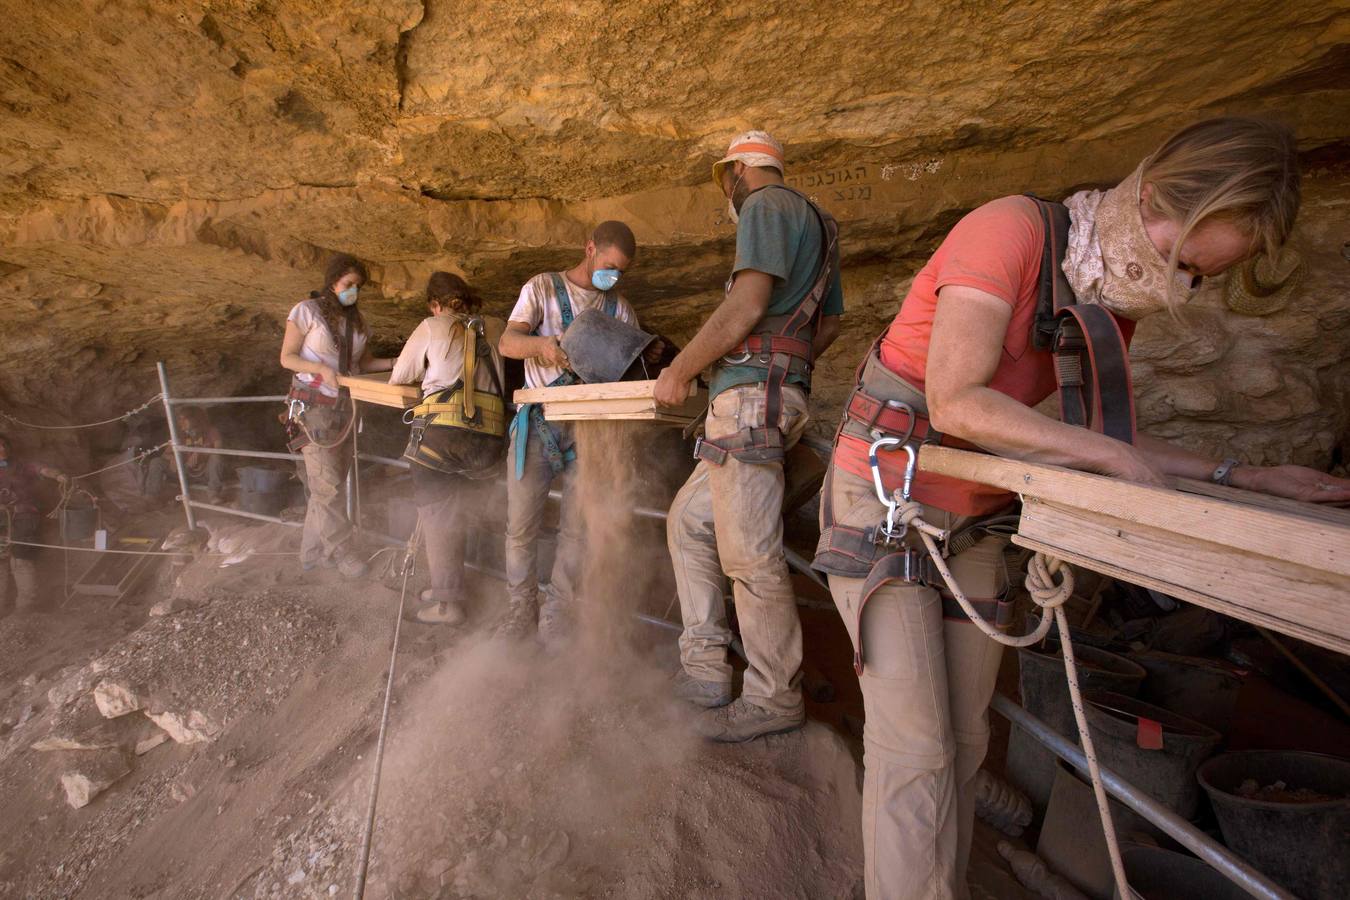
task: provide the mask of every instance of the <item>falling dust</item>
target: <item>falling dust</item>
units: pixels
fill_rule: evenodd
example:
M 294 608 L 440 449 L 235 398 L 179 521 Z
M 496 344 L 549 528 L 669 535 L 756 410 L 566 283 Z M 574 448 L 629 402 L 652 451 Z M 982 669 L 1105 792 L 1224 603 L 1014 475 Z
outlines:
M 650 556 L 635 545 L 632 506 L 641 481 L 638 464 L 641 424 L 596 422 L 578 424 L 575 499 L 583 512 L 585 553 L 571 637 L 564 647 L 542 650 L 534 641 L 509 643 L 480 632 L 467 635 L 449 651 L 448 660 L 396 707 L 386 761 L 373 857 L 372 896 L 506 897 L 851 896 L 860 869 L 857 772 L 843 740 L 822 726 L 741 746 L 708 745 L 692 734 L 694 711 L 669 697 L 675 635 L 637 625 L 632 614 L 640 605 L 634 591 L 648 582 Z

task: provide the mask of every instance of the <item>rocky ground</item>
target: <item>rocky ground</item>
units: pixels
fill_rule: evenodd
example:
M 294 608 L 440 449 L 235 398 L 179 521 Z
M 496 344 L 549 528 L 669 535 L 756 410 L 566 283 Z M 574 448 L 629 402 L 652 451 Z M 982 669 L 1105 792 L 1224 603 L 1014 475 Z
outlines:
M 254 555 L 223 569 L 224 555 L 203 555 L 186 567 L 163 565 L 142 590 L 111 610 L 105 600 L 76 597 L 58 609 L 0 619 L 0 804 L 18 836 L 0 849 L 0 896 L 322 897 L 350 893 L 359 849 L 397 590 L 382 584 L 348 587 L 330 573 L 303 580 L 283 551 L 295 530 L 247 526 L 235 534 Z M 671 642 L 552 655 L 487 639 L 493 583 L 487 581 L 468 628 L 456 633 L 408 626 L 403 637 L 367 896 L 445 897 L 554 896 L 852 896 L 860 874 L 858 770 L 853 747 L 825 724 L 742 748 L 711 747 L 690 736 L 688 713 L 665 696 Z

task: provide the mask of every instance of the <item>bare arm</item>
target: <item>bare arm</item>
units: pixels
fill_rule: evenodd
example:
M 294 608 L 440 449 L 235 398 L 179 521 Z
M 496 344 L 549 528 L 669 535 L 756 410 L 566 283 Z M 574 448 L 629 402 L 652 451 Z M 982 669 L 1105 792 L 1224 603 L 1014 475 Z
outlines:
M 841 326 L 840 317 L 836 316 L 823 316 L 820 320 L 813 338 L 813 358 L 819 359 L 834 342 L 839 335 Z
M 304 342 L 304 335 L 293 321 L 287 320 L 280 356 L 280 365 L 293 372 L 311 374 L 320 376 L 324 382 L 333 385 L 337 385 L 337 372 L 323 363 L 308 361 L 299 354 Z
M 926 391 L 932 423 L 937 430 L 965 439 L 1002 456 L 1057 465 L 1121 477 L 1132 481 L 1166 486 L 1165 475 L 1208 480 L 1220 461 L 1141 433 L 1133 446 L 1083 428 L 1070 426 L 1048 418 L 987 386 L 997 367 L 1012 308 L 997 297 L 975 289 L 950 285 L 940 291 L 928 358 Z M 1239 467 L 1232 472 L 1233 486 L 1311 502 L 1350 502 L 1350 481 L 1300 466 Z
M 367 346 L 358 364 L 359 373 L 383 372 L 392 370 L 395 360 L 391 358 L 375 357 Z
M 1001 358 L 1003 340 L 1013 309 L 993 294 L 962 286 L 947 286 L 940 291 L 928 355 L 926 391 L 932 425 L 941 432 L 965 439 L 1001 456 L 1070 467 L 1162 486 L 1163 475 L 1146 455 L 1134 447 L 1092 431 L 1052 420 L 1009 396 L 988 387 Z
M 658 377 L 654 395 L 658 402 L 668 405 L 679 405 L 690 395 L 693 380 L 709 366 L 742 343 L 767 310 L 773 287 L 773 277 L 763 272 L 747 269 L 737 272 L 730 292 L 690 342 Z
M 498 351 L 504 357 L 521 360 L 538 359 L 545 365 L 564 368 L 568 366 L 566 354 L 562 351 L 557 336 L 534 336 L 529 334 L 531 328 L 527 323 L 520 321 L 509 321 L 498 343 Z

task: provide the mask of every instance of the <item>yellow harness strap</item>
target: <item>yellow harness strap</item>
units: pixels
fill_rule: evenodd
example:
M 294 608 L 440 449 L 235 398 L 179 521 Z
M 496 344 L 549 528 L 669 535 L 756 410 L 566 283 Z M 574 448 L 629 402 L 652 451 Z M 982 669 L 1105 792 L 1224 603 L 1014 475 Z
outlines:
M 461 321 L 460 325 L 464 335 L 463 394 L 463 403 L 464 415 L 466 419 L 472 419 L 476 413 L 476 380 L 475 375 L 477 330 Z

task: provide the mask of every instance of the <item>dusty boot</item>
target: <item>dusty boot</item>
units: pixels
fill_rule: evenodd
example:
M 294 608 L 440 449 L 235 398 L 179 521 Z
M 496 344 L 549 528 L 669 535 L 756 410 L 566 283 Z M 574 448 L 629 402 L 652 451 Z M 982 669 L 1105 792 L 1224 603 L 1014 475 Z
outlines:
M 732 702 L 732 685 L 728 683 L 702 680 L 693 678 L 682 667 L 673 678 L 673 692 L 675 697 L 699 707 L 711 709 L 725 706 Z
M 37 565 L 35 561 L 15 558 L 12 562 L 14 580 L 16 588 L 16 610 L 35 610 L 39 604 Z
M 344 578 L 353 579 L 364 577 L 368 571 L 368 564 L 359 557 L 353 554 L 348 554 L 341 557 L 337 564 L 338 571 Z
M 539 612 L 538 629 L 541 642 L 550 649 L 557 649 L 567 643 L 573 632 L 573 624 L 571 612 L 566 605 L 558 601 L 549 599 L 542 605 Z
M 788 714 L 775 712 L 758 706 L 742 697 L 727 706 L 702 714 L 696 724 L 696 731 L 704 737 L 714 741 L 735 743 L 749 740 L 760 736 L 791 731 L 801 727 L 805 721 L 804 709 Z
M 536 633 L 538 626 L 539 612 L 537 599 L 533 598 L 528 599 L 509 597 L 506 613 L 494 628 L 494 634 L 498 637 L 516 640 L 528 637 Z
M 430 592 L 430 596 L 412 615 L 413 620 L 425 624 L 458 625 L 466 619 L 466 614 L 453 591 L 435 591 L 423 592 L 424 596 Z

